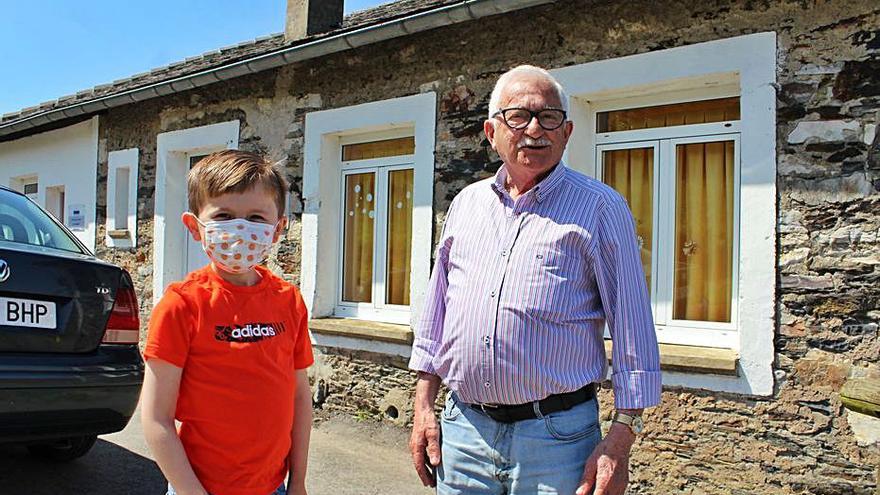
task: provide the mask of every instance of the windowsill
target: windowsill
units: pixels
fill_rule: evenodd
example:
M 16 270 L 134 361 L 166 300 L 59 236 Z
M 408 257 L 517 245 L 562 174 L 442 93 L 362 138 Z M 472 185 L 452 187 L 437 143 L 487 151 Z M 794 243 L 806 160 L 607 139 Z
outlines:
M 309 320 L 309 329 L 315 333 L 373 340 L 405 345 L 411 345 L 413 341 L 413 332 L 408 325 L 394 324 L 349 318 L 329 317 Z
M 692 373 L 737 376 L 738 352 L 729 349 L 663 344 L 659 344 L 661 370 Z M 605 349 L 610 361 L 612 344 L 610 340 L 605 340 Z
M 108 230 L 107 233 L 108 237 L 115 239 L 129 239 L 130 235 L 129 230 L 125 229 L 121 229 L 119 230 Z

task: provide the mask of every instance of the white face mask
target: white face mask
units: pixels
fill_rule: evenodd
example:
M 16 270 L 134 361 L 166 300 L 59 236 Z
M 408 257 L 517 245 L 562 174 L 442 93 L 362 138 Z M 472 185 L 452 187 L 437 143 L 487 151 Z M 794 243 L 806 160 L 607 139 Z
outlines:
M 225 271 L 236 274 L 240 274 L 248 272 L 265 259 L 273 243 L 275 229 L 277 225 L 249 221 L 242 219 L 202 222 L 197 219 L 198 223 L 204 227 L 205 231 L 202 244 L 203 248 L 210 259 Z

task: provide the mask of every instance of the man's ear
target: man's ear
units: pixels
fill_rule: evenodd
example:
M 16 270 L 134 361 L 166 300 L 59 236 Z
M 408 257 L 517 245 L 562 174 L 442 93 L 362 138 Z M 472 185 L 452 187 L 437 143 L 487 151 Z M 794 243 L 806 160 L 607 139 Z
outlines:
M 495 130 L 494 123 L 493 119 L 488 119 L 484 121 L 484 132 L 491 145 L 494 150 L 495 148 L 495 141 L 494 136 Z
M 186 228 L 190 233 L 194 241 L 201 242 L 201 234 L 199 229 L 199 225 L 195 215 L 190 212 L 184 212 L 181 217 L 182 222 Z
M 564 144 L 567 145 L 568 141 L 572 134 L 574 125 L 573 121 L 566 121 L 563 126 L 563 134 Z

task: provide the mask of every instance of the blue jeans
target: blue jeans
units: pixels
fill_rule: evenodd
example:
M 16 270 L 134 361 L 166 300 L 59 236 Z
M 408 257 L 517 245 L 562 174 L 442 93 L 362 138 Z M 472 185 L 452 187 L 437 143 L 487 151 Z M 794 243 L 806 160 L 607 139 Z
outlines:
M 554 494 L 573 495 L 582 477 L 585 462 L 601 439 L 598 417 L 598 405 L 595 399 L 580 404 L 568 410 L 513 423 L 501 423 L 457 400 L 455 394 L 450 394 L 441 417 L 442 449 L 441 465 L 437 473 L 437 495 L 517 495 Z
M 283 482 L 278 488 L 269 495 L 286 495 L 286 488 Z M 166 495 L 176 495 L 176 492 L 169 482 Z

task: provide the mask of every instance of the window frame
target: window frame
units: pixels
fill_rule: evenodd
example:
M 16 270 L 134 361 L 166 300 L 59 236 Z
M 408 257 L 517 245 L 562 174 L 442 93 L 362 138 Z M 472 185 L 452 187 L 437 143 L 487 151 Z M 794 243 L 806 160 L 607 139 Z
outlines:
M 186 274 L 186 256 L 181 254 L 186 250 L 189 242 L 185 229 L 180 225 L 179 217 L 189 208 L 186 204 L 186 181 L 182 180 L 189 169 L 189 156 L 196 153 L 205 154 L 226 149 L 237 149 L 239 142 L 240 120 L 222 122 L 160 133 L 156 137 L 157 158 L 156 162 L 152 252 L 153 266 L 153 305 L 158 304 L 165 290 L 170 283 L 184 278 Z
M 412 325 L 419 317 L 430 276 L 435 220 L 433 200 L 435 184 L 435 156 L 437 94 L 431 90 L 418 94 L 311 112 L 305 115 L 305 136 L 303 157 L 301 291 L 312 318 L 338 317 L 337 309 L 340 290 L 341 205 L 342 145 L 412 136 L 415 146 L 411 161 L 413 170 L 413 200 L 409 306 L 408 311 L 388 315 L 395 312 L 358 312 L 357 319 Z M 316 345 L 327 345 L 374 352 L 406 355 L 409 348 L 395 343 L 393 351 L 360 333 L 347 337 L 330 338 L 322 335 L 314 335 Z
M 340 216 L 338 237 L 340 246 L 337 253 L 338 265 L 335 316 L 386 321 L 384 322 L 404 324 L 409 322 L 410 306 L 390 304 L 386 303 L 387 245 L 388 185 L 390 173 L 397 170 L 414 170 L 414 154 L 369 159 L 341 161 L 340 174 L 341 191 L 339 208 Z M 372 172 L 376 175 L 374 199 L 376 206 L 374 221 L 373 247 L 372 303 L 343 301 L 343 283 L 345 266 L 343 245 L 345 236 L 344 216 L 345 212 L 345 181 L 347 176 Z
M 138 199 L 137 190 L 139 171 L 139 148 L 134 148 L 119 150 L 108 152 L 108 165 L 106 191 L 105 233 L 104 240 L 106 246 L 117 248 L 131 248 L 137 246 L 137 205 Z M 116 196 L 119 169 L 127 168 L 129 172 L 128 176 L 127 219 L 125 229 L 118 229 L 115 220 L 117 201 L 120 199 Z
M 740 224 L 740 173 L 741 169 L 739 121 L 731 121 L 718 124 L 696 124 L 637 130 L 602 133 L 595 148 L 596 178 L 604 182 L 604 165 L 603 152 L 609 151 L 653 148 L 655 155 L 654 162 L 652 250 L 651 285 L 650 292 L 652 312 L 659 343 L 705 347 L 732 348 L 737 344 L 739 324 L 738 312 Z M 734 188 L 733 223 L 734 237 L 732 263 L 731 312 L 731 322 L 725 323 L 706 321 L 674 319 L 672 315 L 672 299 L 674 295 L 674 263 L 672 250 L 675 237 L 676 159 L 675 151 L 677 145 L 720 141 L 734 141 Z M 722 130 L 727 132 L 715 134 L 710 132 Z M 670 239 L 665 244 L 661 239 Z M 611 337 L 606 329 L 606 338 Z
M 563 157 L 569 166 L 593 177 L 597 176 L 596 146 L 602 143 L 603 135 L 596 132 L 596 111 L 627 107 L 669 104 L 690 100 L 740 96 L 739 217 L 748 221 L 739 223 L 738 281 L 738 331 L 729 348 L 737 357 L 735 377 L 678 371 L 663 372 L 663 383 L 670 386 L 705 389 L 750 395 L 772 396 L 775 384 L 774 374 L 777 286 L 776 247 L 777 210 L 776 87 L 778 66 L 776 33 L 764 32 L 568 66 L 550 71 L 571 95 L 569 117 L 574 123 L 574 130 Z M 635 130 L 628 137 L 633 141 L 643 138 Z M 699 348 L 701 343 L 695 340 L 688 343 L 688 347 Z

